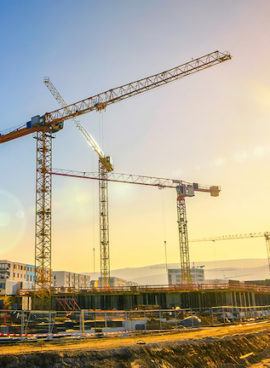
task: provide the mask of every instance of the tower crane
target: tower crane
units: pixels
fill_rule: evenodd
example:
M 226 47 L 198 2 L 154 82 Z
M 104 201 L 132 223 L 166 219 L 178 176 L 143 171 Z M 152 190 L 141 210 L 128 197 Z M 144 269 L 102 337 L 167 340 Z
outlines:
M 214 51 L 213 52 L 157 74 L 114 88 L 69 105 L 54 111 L 32 117 L 31 120 L 16 128 L 5 131 L 0 134 L 0 143 L 4 143 L 30 134 L 35 133 L 36 143 L 36 181 L 35 234 L 35 264 L 37 272 L 35 279 L 36 285 L 45 292 L 50 289 L 51 283 L 51 197 L 52 184 L 50 172 L 52 167 L 52 135 L 62 129 L 64 125 L 64 121 L 89 112 L 103 110 L 109 105 L 169 83 L 226 61 L 231 60 L 231 55 L 227 52 Z
M 180 263 L 181 273 L 181 283 L 188 283 L 192 282 L 190 267 L 189 247 L 188 238 L 187 219 L 185 198 L 194 196 L 196 192 L 203 192 L 210 193 L 210 195 L 215 197 L 219 196 L 220 187 L 216 186 L 203 186 L 196 183 L 191 183 L 176 179 L 170 179 L 146 176 L 127 174 L 120 174 L 112 172 L 108 173 L 106 179 L 100 179 L 99 173 L 89 172 L 83 172 L 59 169 L 54 169 L 48 174 L 61 176 L 87 179 L 104 180 L 114 182 L 134 184 L 148 186 L 156 187 L 160 189 L 167 188 L 172 188 L 176 189 L 177 197 L 177 218 L 179 238 Z
M 107 173 L 114 170 L 110 156 L 106 156 L 94 138 L 80 123 L 76 116 L 72 120 L 76 128 L 80 131 L 92 149 L 97 153 L 99 160 L 98 164 L 100 181 L 99 182 L 99 223 L 100 245 L 100 269 L 102 286 L 105 287 L 109 286 L 110 282 L 110 259 L 109 234 L 108 199 L 108 183 L 105 179 L 107 178 Z M 67 104 L 59 92 L 48 77 L 44 77 L 44 83 L 61 107 L 66 107 Z
M 269 271 L 270 273 L 270 232 L 259 232 L 257 233 L 253 233 L 235 234 L 223 235 L 214 237 L 210 237 L 190 240 L 190 242 L 207 242 L 211 241 L 213 242 L 217 241 L 230 240 L 235 240 L 253 238 L 265 238 L 266 246 L 267 256 Z

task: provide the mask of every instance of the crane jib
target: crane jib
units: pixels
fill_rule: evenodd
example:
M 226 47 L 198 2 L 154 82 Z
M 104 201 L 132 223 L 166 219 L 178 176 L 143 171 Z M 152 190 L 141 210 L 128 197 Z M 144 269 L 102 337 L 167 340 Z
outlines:
M 46 128 L 40 128 L 47 126 L 48 131 L 53 133 L 58 131 L 63 128 L 63 122 L 69 119 L 86 113 L 91 111 L 104 109 L 109 105 L 166 84 L 194 73 L 231 59 L 231 55 L 227 52 L 222 53 L 218 51 L 213 52 L 180 65 L 176 67 L 136 81 L 106 91 L 75 103 L 42 115 L 35 116 L 26 124 L 15 129 L 12 129 L 7 133 L 0 134 L 0 143 L 1 143 L 21 137 Z M 39 118 L 43 121 L 38 121 Z
M 231 55 L 228 53 L 221 53 L 216 51 L 211 54 L 206 55 L 166 71 L 115 88 L 106 91 L 88 98 L 69 105 L 46 114 L 46 122 L 50 123 L 62 120 L 66 120 L 72 117 L 84 114 L 91 111 L 104 109 L 111 104 L 125 99 L 144 92 L 148 90 L 153 89 L 189 75 L 217 64 L 231 59 Z

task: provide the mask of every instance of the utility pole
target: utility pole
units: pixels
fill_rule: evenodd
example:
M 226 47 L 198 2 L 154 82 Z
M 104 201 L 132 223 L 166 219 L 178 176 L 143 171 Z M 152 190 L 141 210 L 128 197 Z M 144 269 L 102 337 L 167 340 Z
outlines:
M 95 248 L 93 248 L 93 271 L 95 274 Z
M 164 243 L 165 253 L 165 259 L 166 273 L 168 273 L 168 269 L 167 258 L 167 242 L 165 239 Z

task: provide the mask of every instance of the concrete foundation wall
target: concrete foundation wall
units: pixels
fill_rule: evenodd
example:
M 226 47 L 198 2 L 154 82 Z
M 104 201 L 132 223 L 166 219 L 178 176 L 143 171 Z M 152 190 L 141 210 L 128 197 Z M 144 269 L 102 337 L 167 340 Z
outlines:
M 107 293 L 87 294 L 78 294 L 74 297 L 76 301 L 81 309 L 121 310 L 130 310 L 149 306 L 156 307 L 163 309 L 169 309 L 173 307 L 201 309 L 205 309 L 213 307 L 224 306 L 237 306 L 241 307 L 258 306 L 270 305 L 270 293 L 264 293 L 249 291 L 233 291 L 229 290 L 219 291 L 204 291 L 180 292 L 143 292 L 139 293 L 137 292 L 126 294 L 119 294 L 115 295 Z M 52 307 L 56 309 L 57 299 L 62 296 L 52 296 Z M 62 297 L 69 297 L 66 295 Z

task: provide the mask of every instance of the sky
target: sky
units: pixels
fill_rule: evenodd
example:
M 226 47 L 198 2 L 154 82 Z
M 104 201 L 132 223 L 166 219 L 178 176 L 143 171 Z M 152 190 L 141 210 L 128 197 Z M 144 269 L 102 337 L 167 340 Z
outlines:
M 112 105 L 102 112 L 92 112 L 80 117 L 81 124 L 94 136 L 106 153 L 112 156 L 116 172 L 182 179 L 207 185 L 220 185 L 222 190 L 218 199 L 201 192 L 187 200 L 189 239 L 228 234 L 269 231 L 270 185 L 269 163 L 270 157 L 269 129 L 270 105 L 269 39 L 270 29 L 270 3 L 266 0 L 206 0 L 202 1 L 162 0 L 112 0 L 49 0 L 39 1 L 1 0 L 0 5 L 1 56 L 0 61 L 0 131 L 23 124 L 33 116 L 57 109 L 57 104 L 43 83 L 44 76 L 49 76 L 67 102 L 71 103 L 114 87 L 160 72 L 216 50 L 231 52 L 231 60 L 164 86 Z M 176 263 L 179 259 L 179 253 L 175 191 L 171 189 L 160 190 L 121 184 L 109 184 L 109 199 L 111 269 L 157 264 L 165 261 L 163 241 L 167 241 L 168 262 Z M 35 141 L 31 135 L 0 145 L 0 258 L 34 263 L 35 149 Z M 98 183 L 68 178 L 53 178 L 52 269 L 91 273 L 94 267 L 93 248 L 96 249 L 96 270 L 99 264 Z M 53 167 L 86 171 L 98 171 L 97 157 L 70 121 L 66 121 L 63 131 L 56 134 L 53 144 Z M 191 262 L 214 261 L 230 259 L 266 258 L 265 239 L 190 244 Z

